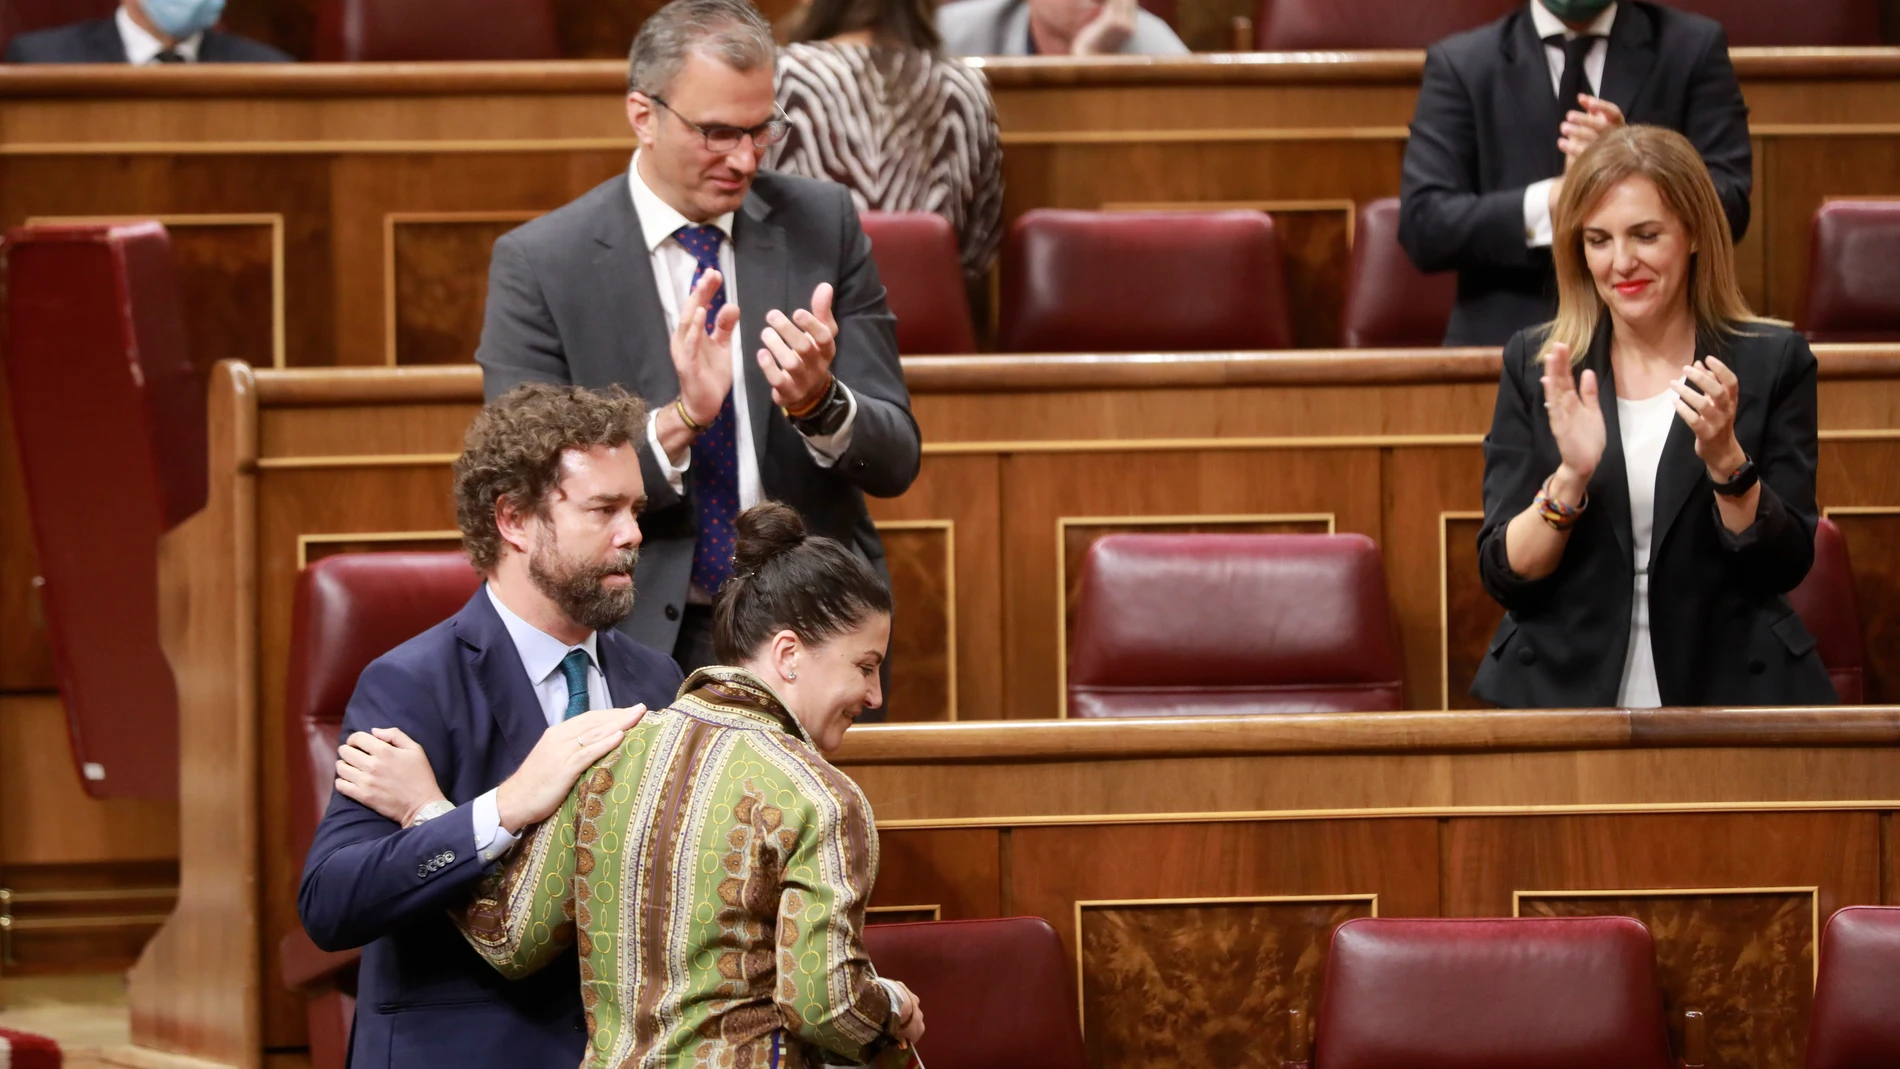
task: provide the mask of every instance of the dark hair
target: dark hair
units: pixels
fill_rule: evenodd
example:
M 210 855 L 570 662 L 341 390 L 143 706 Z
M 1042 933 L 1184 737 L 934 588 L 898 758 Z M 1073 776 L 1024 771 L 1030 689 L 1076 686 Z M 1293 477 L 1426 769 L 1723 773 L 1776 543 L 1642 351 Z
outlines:
M 518 386 L 484 407 L 467 431 L 464 449 L 453 465 L 456 512 L 465 552 L 477 572 L 491 573 L 500 560 L 502 543 L 496 520 L 497 506 L 504 500 L 517 509 L 543 515 L 547 498 L 561 480 L 561 459 L 566 450 L 641 444 L 647 411 L 642 400 L 616 385 L 599 394 L 576 386 L 531 383 Z
M 777 49 L 769 25 L 750 0 L 673 0 L 648 17 L 642 24 L 629 49 L 628 91 L 663 96 L 669 91 L 690 50 L 704 47 L 731 69 L 743 72 L 774 64 Z
M 879 43 L 937 53 L 941 46 L 941 37 L 934 23 L 934 4 L 929 0 L 813 0 L 791 36 L 793 42 L 821 41 L 846 33 L 870 29 Z
M 803 519 L 792 507 L 768 500 L 738 514 L 735 523 L 737 538 L 733 576 L 721 588 L 714 609 L 713 633 L 716 656 L 722 663 L 735 664 L 753 654 L 781 630 L 790 630 L 806 643 L 816 645 L 858 626 L 875 613 L 891 613 L 892 601 L 889 589 L 866 562 L 837 540 L 807 533 Z

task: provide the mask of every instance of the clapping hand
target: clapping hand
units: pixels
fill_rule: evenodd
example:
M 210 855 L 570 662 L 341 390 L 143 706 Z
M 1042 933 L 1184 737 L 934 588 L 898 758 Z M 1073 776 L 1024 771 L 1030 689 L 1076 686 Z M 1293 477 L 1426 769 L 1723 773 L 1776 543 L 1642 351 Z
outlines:
M 1599 402 L 1597 378 L 1592 370 L 1584 370 L 1578 377 L 1571 368 L 1569 346 L 1558 342 L 1544 355 L 1544 372 L 1541 381 L 1548 423 L 1562 458 L 1560 475 L 1567 471 L 1569 479 L 1563 481 L 1579 486 L 1587 484 L 1600 460 L 1606 444 L 1606 428 Z
M 1712 481 L 1725 482 L 1745 462 L 1746 456 L 1734 435 L 1734 422 L 1738 405 L 1738 380 L 1734 372 L 1713 355 L 1686 366 L 1683 378 L 1670 383 L 1677 396 L 1674 401 L 1678 415 L 1696 435 L 1695 452 L 1705 462 Z
M 1613 129 L 1624 126 L 1626 121 L 1621 109 L 1612 102 L 1585 94 L 1579 94 L 1578 101 L 1583 110 L 1569 110 L 1560 128 L 1559 149 L 1564 153 L 1566 174 L 1577 159 L 1604 134 Z
M 771 387 L 773 403 L 799 414 L 815 403 L 831 382 L 831 363 L 835 357 L 838 326 L 832 310 L 834 291 L 830 283 L 820 283 L 813 292 L 810 310 L 799 309 L 789 317 L 777 309 L 768 313 L 762 337 L 765 347 L 758 351 L 757 360 Z
M 693 423 L 702 428 L 710 424 L 717 416 L 732 386 L 731 338 L 740 318 L 739 307 L 729 302 L 722 307 L 713 322 L 713 329 L 708 333 L 707 320 L 712 299 L 723 281 L 718 270 L 706 270 L 700 277 L 681 312 L 670 342 L 671 355 L 680 386 L 680 403 Z
M 1078 55 L 1118 53 L 1134 33 L 1139 9 L 1138 0 L 1106 0 L 1100 12 L 1077 33 L 1072 43 L 1072 53 Z

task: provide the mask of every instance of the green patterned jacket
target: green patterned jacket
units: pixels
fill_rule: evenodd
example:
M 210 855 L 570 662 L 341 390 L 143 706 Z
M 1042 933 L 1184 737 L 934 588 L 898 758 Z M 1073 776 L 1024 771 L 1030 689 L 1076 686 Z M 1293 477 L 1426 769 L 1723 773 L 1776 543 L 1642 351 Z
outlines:
M 892 1002 L 861 946 L 864 911 L 878 867 L 878 840 L 870 808 L 856 784 L 820 756 L 805 730 L 767 685 L 742 669 L 715 667 L 693 673 L 670 708 L 648 713 L 616 751 L 584 775 L 560 811 L 525 839 L 454 917 L 471 945 L 505 976 L 530 975 L 579 935 L 582 994 L 590 1036 L 583 1067 L 790 1069 L 841 1060 L 870 1061 L 881 1068 L 916 1064 L 913 1054 L 892 1041 Z

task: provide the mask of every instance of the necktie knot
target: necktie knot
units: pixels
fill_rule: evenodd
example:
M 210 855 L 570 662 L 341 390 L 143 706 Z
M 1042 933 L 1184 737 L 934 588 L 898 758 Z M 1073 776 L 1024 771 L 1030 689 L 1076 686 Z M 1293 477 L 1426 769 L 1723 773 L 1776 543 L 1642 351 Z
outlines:
M 683 226 L 673 234 L 674 239 L 693 256 L 700 271 L 719 268 L 719 252 L 724 239 L 724 233 L 710 224 Z
M 154 57 L 156 62 L 166 64 L 187 62 L 186 58 L 181 54 L 176 51 L 167 49 L 159 52 Z
M 590 663 L 589 655 L 582 649 L 576 648 L 569 651 L 559 664 L 567 689 L 567 703 L 563 719 L 568 719 L 587 711 L 589 704 L 587 671 Z

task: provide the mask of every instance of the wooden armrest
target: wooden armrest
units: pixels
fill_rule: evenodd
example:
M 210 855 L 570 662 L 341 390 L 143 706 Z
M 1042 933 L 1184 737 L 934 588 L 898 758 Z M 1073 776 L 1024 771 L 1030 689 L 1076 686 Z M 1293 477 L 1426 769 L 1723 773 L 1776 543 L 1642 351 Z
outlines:
M 1280 1060 L 1280 1069 L 1309 1069 L 1312 1049 L 1311 1016 L 1301 1007 L 1289 1007 L 1286 1015 L 1287 1033 L 1286 1044 Z
M 1705 1014 L 1700 1010 L 1686 1009 L 1683 1014 L 1684 1041 L 1682 1055 L 1678 1062 L 1682 1069 L 1705 1069 L 1708 1058 L 1707 1022 Z
M 339 974 L 356 967 L 360 959 L 360 950 L 355 949 L 339 952 L 328 952 L 316 947 L 302 927 L 298 927 L 285 935 L 280 942 L 283 981 L 288 989 L 295 990 L 309 990 L 327 987 L 335 987 Z
M 1251 52 L 1256 50 L 1254 21 L 1250 16 L 1241 15 L 1233 17 L 1231 23 L 1232 47 L 1234 52 Z

